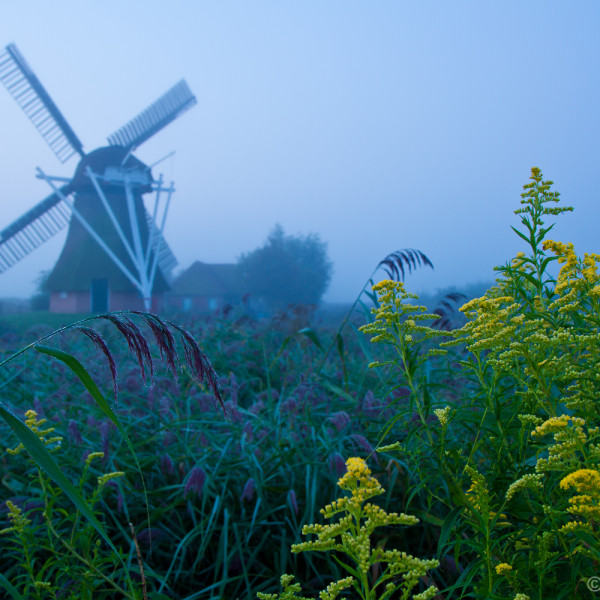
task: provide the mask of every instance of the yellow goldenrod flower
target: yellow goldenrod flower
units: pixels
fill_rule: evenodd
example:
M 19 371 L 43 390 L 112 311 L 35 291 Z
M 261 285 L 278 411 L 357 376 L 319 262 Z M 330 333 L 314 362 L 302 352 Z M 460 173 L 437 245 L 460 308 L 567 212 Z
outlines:
M 567 489 L 574 486 L 579 493 L 588 493 L 597 498 L 600 497 L 600 472 L 592 469 L 580 469 L 563 478 L 560 483 L 560 489 Z
M 62 436 L 47 437 L 56 430 L 53 427 L 45 429 L 39 428 L 48 421 L 45 419 L 37 419 L 37 412 L 30 409 L 25 414 L 25 423 L 30 430 L 37 435 L 37 436 L 45 445 L 51 447 L 48 449 L 52 450 L 56 449 L 62 442 Z M 9 454 L 15 455 L 21 452 L 25 448 L 21 442 L 18 446 L 13 449 L 8 448 L 7 450 Z
M 449 418 L 451 410 L 450 405 L 442 409 L 434 409 L 434 413 L 440 422 L 440 423 L 444 429 L 449 423 Z
M 12 526 L 4 529 L 0 530 L 0 534 L 5 534 L 11 532 L 21 533 L 31 524 L 31 520 L 22 514 L 22 510 L 15 504 L 11 501 L 7 499 L 6 504 L 8 511 L 8 518 Z
M 588 519 L 589 520 L 596 520 L 600 519 L 600 507 L 589 504 L 577 504 L 573 503 L 572 506 L 568 507 L 567 511 L 572 514 L 579 515 Z M 569 501 L 572 502 L 573 498 Z
M 428 314 L 426 307 L 414 304 L 410 301 L 419 297 L 406 291 L 403 283 L 385 279 L 371 287 L 377 294 L 379 305 L 371 310 L 375 316 L 374 321 L 358 328 L 361 332 L 370 335 L 372 343 L 388 343 L 402 348 L 413 347 L 430 338 L 451 335 L 450 332 L 437 330 L 430 327 L 416 324 L 420 321 L 427 321 L 440 319 L 440 315 L 434 314 Z M 372 366 L 381 366 L 378 362 Z M 394 364 L 392 362 L 382 364 Z
M 380 583 L 388 581 L 385 588 L 389 593 L 386 597 L 396 590 L 402 588 L 407 598 L 410 591 L 426 575 L 428 570 L 439 566 L 438 560 L 422 560 L 397 550 L 385 550 L 380 547 L 372 548 L 371 535 L 377 527 L 393 525 L 413 525 L 419 522 L 417 518 L 406 514 L 388 513 L 383 508 L 365 501 L 385 491 L 374 477 L 363 458 L 351 457 L 346 462 L 347 472 L 338 482 L 341 488 L 350 491 L 350 496 L 341 497 L 324 507 L 320 512 L 328 519 L 341 512 L 339 521 L 326 524 L 310 524 L 303 527 L 302 534 L 315 534 L 318 539 L 292 545 L 292 552 L 336 550 L 342 552 L 356 564 L 356 573 L 360 573 L 360 581 L 364 582 L 371 577 L 372 564 L 378 563 L 382 572 L 379 579 Z M 351 577 L 333 583 L 319 595 L 322 600 L 333 600 L 339 592 L 355 582 Z M 433 597 L 432 587 L 421 594 L 413 597 L 425 600 Z M 291 596 L 282 594 L 278 599 Z M 262 595 L 263 600 L 273 600 Z
M 485 484 L 485 477 L 473 468 L 469 466 L 465 467 L 465 471 L 471 479 L 472 483 L 466 493 L 466 497 L 470 500 L 470 510 L 482 514 L 487 514 L 488 518 L 493 518 L 489 513 L 489 503 L 490 499 L 488 490 Z
M 48 591 L 51 590 L 51 586 L 52 587 L 50 582 L 42 581 L 35 581 L 34 583 L 34 587 L 38 590 L 44 590 Z
M 499 563 L 495 568 L 497 574 L 500 575 L 504 575 L 511 571 L 513 568 L 512 566 L 506 563 Z
M 526 474 L 511 484 L 506 493 L 506 500 L 509 501 L 518 492 L 525 489 L 543 489 L 542 480 L 542 474 Z
M 600 285 L 595 285 L 588 293 L 593 296 L 600 296 Z
M 560 527 L 558 531 L 562 533 L 570 533 L 583 530 L 586 531 L 591 531 L 592 529 L 591 525 L 582 521 L 572 521 Z
M 100 459 L 104 458 L 104 452 L 93 452 L 89 454 L 88 455 L 86 459 L 86 464 L 90 464 L 91 462 L 97 458 Z
M 570 421 L 575 426 L 582 426 L 586 423 L 583 419 L 564 414 L 557 417 L 552 417 L 548 419 L 540 425 L 532 432 L 532 436 L 541 436 L 562 431 L 568 426 Z
M 118 472 L 112 472 L 98 477 L 98 486 L 101 487 L 105 485 L 107 481 L 117 478 L 124 477 L 125 473 L 121 471 L 116 471 Z
M 364 459 L 357 457 L 350 457 L 346 462 L 347 473 L 337 482 L 340 487 L 349 479 L 352 478 L 360 479 L 363 477 L 368 477 L 371 473 L 370 469 L 368 468 Z
M 320 600 L 334 600 L 337 598 L 341 591 L 350 587 L 354 581 L 354 577 L 350 576 L 349 577 L 343 578 L 328 585 L 326 589 L 320 592 L 319 596 Z

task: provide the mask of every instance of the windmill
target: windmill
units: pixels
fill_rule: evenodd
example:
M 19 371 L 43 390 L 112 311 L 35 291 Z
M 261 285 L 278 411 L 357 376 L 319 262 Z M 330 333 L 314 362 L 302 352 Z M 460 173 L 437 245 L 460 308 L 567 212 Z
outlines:
M 0 275 L 68 225 L 66 240 L 59 259 L 44 282 L 44 290 L 50 293 L 50 309 L 59 312 L 96 312 L 126 308 L 152 309 L 162 291 L 167 290 L 171 271 L 177 262 L 163 237 L 164 226 L 174 186 L 163 184 L 162 176 L 155 182 L 150 168 L 132 155 L 134 150 L 196 103 L 196 99 L 183 79 L 136 117 L 108 137 L 108 145 L 85 154 L 80 141 L 14 44 L 9 44 L 0 54 L 0 80 L 37 129 L 62 164 L 78 153 L 80 160 L 72 178 L 48 176 L 39 167 L 37 177 L 45 180 L 53 190 L 49 195 L 0 232 Z M 142 195 L 154 193 L 152 213 L 146 209 Z

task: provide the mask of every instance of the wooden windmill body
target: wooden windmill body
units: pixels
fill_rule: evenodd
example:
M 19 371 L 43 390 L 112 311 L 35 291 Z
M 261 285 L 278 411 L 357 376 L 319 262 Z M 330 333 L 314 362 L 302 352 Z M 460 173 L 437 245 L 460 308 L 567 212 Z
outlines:
M 132 155 L 134 149 L 197 102 L 185 82 L 181 81 L 134 119 L 108 138 L 109 145 L 87 153 L 41 84 L 14 45 L 10 43 L 0 55 L 0 79 L 63 163 L 76 153 L 81 159 L 71 179 L 48 176 L 38 168 L 38 177 L 45 179 L 52 188 L 52 193 L 0 233 L 0 274 L 15 264 L 65 226 L 69 226 L 65 243 L 59 259 L 43 284 L 43 290 L 50 294 L 50 310 L 57 312 L 104 312 L 108 310 L 133 309 L 158 310 L 163 292 L 168 289 L 171 271 L 176 262 L 162 235 L 174 184 L 165 187 L 161 178 L 154 180 L 150 168 Z M 153 209 L 147 210 L 143 196 L 151 193 L 154 200 Z

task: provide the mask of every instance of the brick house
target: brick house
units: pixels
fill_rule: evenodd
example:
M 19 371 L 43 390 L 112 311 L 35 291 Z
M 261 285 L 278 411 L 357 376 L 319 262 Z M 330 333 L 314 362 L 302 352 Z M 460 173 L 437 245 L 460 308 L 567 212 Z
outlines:
M 229 305 L 239 304 L 245 292 L 238 275 L 236 264 L 208 264 L 196 260 L 188 269 L 183 272 L 172 282 L 170 291 L 165 294 L 165 303 L 168 307 L 186 312 L 191 311 L 206 313 L 210 313 Z

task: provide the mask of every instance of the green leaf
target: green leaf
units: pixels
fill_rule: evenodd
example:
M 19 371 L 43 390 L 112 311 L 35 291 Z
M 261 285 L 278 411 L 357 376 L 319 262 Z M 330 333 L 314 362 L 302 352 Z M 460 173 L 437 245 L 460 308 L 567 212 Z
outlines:
M 361 574 L 356 569 L 341 561 L 337 556 L 333 555 L 332 557 L 338 564 L 339 565 L 350 574 L 355 577 L 358 582 L 362 581 L 361 580 Z
M 104 413 L 117 427 L 125 439 L 133 454 L 135 455 L 134 449 L 127 435 L 118 418 L 83 365 L 73 356 L 61 350 L 41 345 L 38 345 L 34 348 L 39 352 L 56 358 L 64 363 L 75 373 Z
M 531 240 L 529 237 L 522 233 L 518 230 L 515 227 L 511 226 L 511 229 L 521 238 L 528 244 L 531 245 Z
M 282 354 L 286 347 L 293 339 L 299 335 L 303 335 L 307 337 L 316 346 L 325 354 L 325 351 L 316 332 L 311 328 L 304 328 L 297 331 L 284 339 L 276 355 L 271 362 L 268 368 L 271 369 L 273 365 Z
M 523 272 L 519 274 L 536 288 L 538 288 L 540 284 L 539 280 L 537 280 L 534 276 L 529 273 Z
M 463 507 L 460 506 L 453 509 L 445 518 L 443 523 L 438 541 L 438 557 L 441 557 L 443 549 L 449 537 L 455 522 L 462 511 Z
M 344 350 L 344 344 L 342 336 L 338 333 L 337 335 L 336 333 L 336 346 L 338 354 L 342 360 L 342 361 L 345 365 Z
M 547 233 L 553 229 L 554 225 L 555 224 L 553 224 L 548 227 L 544 228 L 544 227 L 540 228 L 540 230 L 536 239 L 536 241 L 538 244 L 546 237 Z
M 551 262 L 558 260 L 558 256 L 548 256 L 542 261 L 541 266 L 541 270 L 543 273 L 546 269 L 548 264 Z
M 326 381 L 323 384 L 324 386 L 335 394 L 346 399 L 354 405 L 356 404 L 356 399 L 347 392 L 338 386 L 330 382 Z
M 311 328 L 304 328 L 297 331 L 295 335 L 303 335 L 307 337 L 311 341 L 323 352 L 325 351 L 316 332 Z
M 344 344 L 343 339 L 339 331 L 336 335 L 336 349 L 342 363 L 343 378 L 344 382 L 344 386 L 347 387 L 348 381 L 348 377 L 346 361 L 344 348 Z
M 0 586 L 4 588 L 8 592 L 9 592 L 14 599 L 19 600 L 26 600 L 12 585 L 6 578 L 5 576 L 0 573 Z
M 359 299 L 357 302 L 357 306 L 360 306 L 362 312 L 367 323 L 373 322 L 374 318 L 373 319 L 372 307 L 368 305 L 361 300 Z
M 459 578 L 452 586 L 448 587 L 445 591 L 449 591 L 461 588 L 464 593 L 472 583 L 473 579 L 477 576 L 480 571 L 484 572 L 485 566 L 482 560 L 478 560 L 470 563 L 462 572 Z
M 375 292 L 369 292 L 365 290 L 364 293 L 370 300 L 375 308 L 379 306 L 377 295 Z

